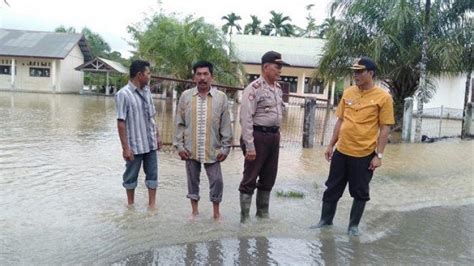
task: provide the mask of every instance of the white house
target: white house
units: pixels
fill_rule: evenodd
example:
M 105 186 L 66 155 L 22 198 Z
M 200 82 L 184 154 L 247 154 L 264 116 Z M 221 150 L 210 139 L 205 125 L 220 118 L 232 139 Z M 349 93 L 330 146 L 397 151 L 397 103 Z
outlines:
M 320 59 L 325 40 L 314 38 L 282 37 L 272 36 L 250 35 L 234 35 L 231 40 L 233 46 L 237 57 L 242 64 L 247 75 L 247 82 L 250 82 L 259 77 L 261 70 L 261 58 L 264 53 L 271 50 L 281 53 L 283 60 L 292 66 L 283 66 L 280 83 L 284 92 L 293 93 L 299 95 L 310 96 L 327 99 L 328 88 L 324 86 L 323 81 L 318 79 L 311 81 L 317 63 Z
M 31 31 L 21 30 L 0 29 L 0 90 L 26 91 L 39 92 L 64 93 L 79 93 L 83 85 L 83 73 L 74 69 L 76 67 L 91 59 L 91 52 L 87 45 L 85 37 L 81 34 Z

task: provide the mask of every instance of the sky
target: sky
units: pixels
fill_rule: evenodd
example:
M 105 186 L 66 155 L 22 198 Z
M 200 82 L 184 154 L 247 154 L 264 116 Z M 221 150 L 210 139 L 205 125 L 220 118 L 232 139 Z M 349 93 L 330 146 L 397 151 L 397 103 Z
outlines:
M 220 28 L 223 24 L 222 16 L 234 12 L 243 18 L 240 22 L 241 27 L 250 22 L 250 15 L 257 15 L 264 24 L 268 22 L 271 10 L 282 13 L 292 19 L 292 23 L 302 27 L 306 26 L 306 18 L 308 11 L 304 8 L 310 4 L 314 4 L 311 14 L 316 20 L 317 24 L 321 23 L 329 14 L 329 4 L 332 0 L 293 0 L 289 1 L 249 0 L 192 0 L 188 1 L 182 0 L 82 0 L 7 0 L 9 7 L 0 0 L 0 28 L 13 29 L 47 31 L 52 31 L 59 26 L 74 27 L 79 32 L 84 26 L 99 34 L 107 41 L 113 50 L 118 51 L 125 57 L 130 56 L 130 52 L 133 48 L 128 44 L 131 40 L 127 30 L 127 26 L 140 22 L 154 12 L 162 10 L 165 14 L 175 13 L 180 17 L 191 15 L 198 17 L 204 17 L 206 22 L 216 25 Z

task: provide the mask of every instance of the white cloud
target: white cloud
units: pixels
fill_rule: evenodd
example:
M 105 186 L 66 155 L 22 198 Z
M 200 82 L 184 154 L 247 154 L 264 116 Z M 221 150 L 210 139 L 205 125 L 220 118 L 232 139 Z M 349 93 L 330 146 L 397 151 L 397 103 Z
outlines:
M 51 31 L 60 25 L 68 27 L 72 26 L 79 30 L 86 26 L 98 33 L 111 45 L 112 49 L 121 52 L 124 56 L 129 56 L 129 47 L 126 40 L 130 37 L 126 30 L 128 25 L 142 21 L 146 14 L 150 14 L 161 7 L 167 13 L 175 12 L 183 16 L 191 14 L 198 17 L 203 17 L 209 22 L 219 27 L 223 24 L 221 17 L 233 12 L 242 17 L 241 26 L 250 21 L 250 15 L 257 15 L 265 24 L 268 20 L 270 11 L 274 10 L 292 18 L 292 22 L 300 27 L 304 27 L 306 14 L 305 5 L 315 3 L 312 14 L 320 24 L 328 15 L 327 5 L 330 0 L 305 0 L 279 1 L 257 0 L 224 1 L 210 0 L 187 1 L 183 0 L 162 0 L 160 6 L 157 0 L 136 0 L 128 1 L 106 0 L 84 0 L 78 1 L 56 0 L 9 0 L 10 6 L 0 5 L 0 28 Z

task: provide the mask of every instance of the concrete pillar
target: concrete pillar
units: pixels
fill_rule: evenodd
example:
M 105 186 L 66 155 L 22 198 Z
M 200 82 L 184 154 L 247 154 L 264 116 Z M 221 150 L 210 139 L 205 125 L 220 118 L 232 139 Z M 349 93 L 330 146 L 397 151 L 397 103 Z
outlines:
M 53 92 L 56 92 L 57 88 L 57 72 L 56 74 L 57 69 L 56 62 L 58 60 L 53 60 L 51 66 L 51 74 L 52 86 Z
M 299 95 L 304 95 L 305 80 L 306 76 L 304 72 L 303 71 L 299 77 L 298 75 L 298 81 L 297 92 L 295 92 Z
M 16 71 L 15 73 L 16 63 L 15 58 L 12 58 L 11 63 L 11 88 L 14 89 L 15 87 L 15 83 Z
M 303 148 L 313 148 L 314 144 L 315 128 L 315 120 L 316 104 L 316 100 L 314 99 L 305 99 L 304 119 L 303 128 Z
M 402 138 L 403 142 L 411 142 L 412 123 L 413 115 L 413 99 L 412 97 L 408 97 L 404 99 L 404 106 L 403 119 Z
M 466 114 L 464 118 L 464 126 L 465 136 L 470 137 L 474 137 L 474 130 L 472 130 L 472 118 L 473 108 L 473 104 L 474 103 L 471 102 L 467 103 Z
M 105 95 L 109 95 L 109 71 L 107 71 L 106 74 L 106 84 L 105 91 Z

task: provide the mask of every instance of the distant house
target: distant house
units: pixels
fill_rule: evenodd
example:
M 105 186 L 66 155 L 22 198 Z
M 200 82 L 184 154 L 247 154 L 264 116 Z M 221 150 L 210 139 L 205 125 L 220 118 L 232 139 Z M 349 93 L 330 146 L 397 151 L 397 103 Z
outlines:
M 284 91 L 301 95 L 310 96 L 314 96 L 327 99 L 328 88 L 324 86 L 324 81 L 317 79 L 312 80 L 311 78 L 317 66 L 317 63 L 321 57 L 325 40 L 321 39 L 313 38 L 281 37 L 273 36 L 247 35 L 233 35 L 231 41 L 237 57 L 242 63 L 247 74 L 247 82 L 250 82 L 259 77 L 261 70 L 261 58 L 264 53 L 270 50 L 276 51 L 282 54 L 283 60 L 287 62 L 292 66 L 283 67 L 280 83 Z
M 21 30 L 0 29 L 0 90 L 30 91 L 35 92 L 68 93 L 79 93 L 83 85 L 83 73 L 74 69 L 76 67 L 91 59 L 91 52 L 87 45 L 85 37 L 81 34 L 31 31 Z

